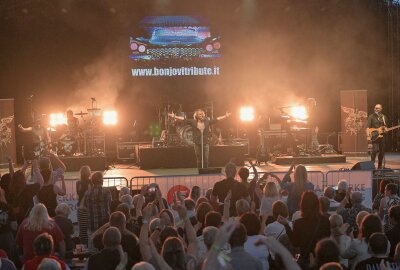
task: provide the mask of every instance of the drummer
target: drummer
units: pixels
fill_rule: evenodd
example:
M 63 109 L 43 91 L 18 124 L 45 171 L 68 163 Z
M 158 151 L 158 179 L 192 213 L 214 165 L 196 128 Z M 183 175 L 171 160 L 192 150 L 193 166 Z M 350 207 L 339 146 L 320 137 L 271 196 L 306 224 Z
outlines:
M 67 116 L 67 121 L 68 131 L 71 136 L 76 136 L 78 135 L 79 127 L 79 119 L 75 117 L 72 110 L 67 110 L 66 114 Z

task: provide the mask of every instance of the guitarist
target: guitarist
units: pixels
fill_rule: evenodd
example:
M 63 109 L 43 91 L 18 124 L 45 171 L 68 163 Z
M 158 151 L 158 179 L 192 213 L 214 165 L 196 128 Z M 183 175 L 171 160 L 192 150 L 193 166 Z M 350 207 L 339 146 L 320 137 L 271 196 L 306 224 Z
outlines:
M 382 127 L 383 132 L 386 132 L 387 122 L 387 118 L 382 112 L 382 105 L 380 104 L 376 104 L 374 109 L 374 113 L 370 115 L 369 115 L 368 119 L 367 130 L 367 138 L 369 142 L 370 140 L 372 144 L 371 161 L 375 162 L 377 153 L 378 153 L 378 169 L 382 169 L 382 165 L 385 153 L 385 137 L 379 138 L 375 140 L 371 140 L 371 139 L 373 135 L 371 131 L 368 129 L 373 128 L 378 128 Z
M 18 126 L 19 130 L 23 133 L 32 133 L 32 143 L 34 155 L 36 157 L 40 156 L 43 150 L 47 150 L 48 149 L 51 142 L 51 140 L 47 129 L 42 124 L 42 120 L 39 118 L 34 120 L 34 123 L 32 127 L 30 127 L 24 128 L 20 123 Z

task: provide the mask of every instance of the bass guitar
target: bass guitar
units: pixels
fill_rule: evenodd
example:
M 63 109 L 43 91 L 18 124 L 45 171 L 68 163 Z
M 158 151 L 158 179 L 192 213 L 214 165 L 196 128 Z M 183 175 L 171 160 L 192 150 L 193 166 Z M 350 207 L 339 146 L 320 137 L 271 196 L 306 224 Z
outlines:
M 397 125 L 390 128 L 384 128 L 383 126 L 378 128 L 368 128 L 370 136 L 371 136 L 371 141 L 374 142 L 382 138 L 383 138 L 384 134 L 385 133 L 396 129 L 400 127 L 400 125 Z

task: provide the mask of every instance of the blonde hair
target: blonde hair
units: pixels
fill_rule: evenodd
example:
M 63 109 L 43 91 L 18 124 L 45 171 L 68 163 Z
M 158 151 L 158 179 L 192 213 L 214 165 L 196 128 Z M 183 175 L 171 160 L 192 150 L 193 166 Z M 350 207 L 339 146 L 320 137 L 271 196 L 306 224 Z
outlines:
M 337 214 L 334 214 L 329 217 L 329 218 L 331 230 L 331 237 L 339 246 L 340 242 L 340 237 L 342 234 L 341 227 L 343 224 L 343 217 Z
M 193 118 L 197 120 L 198 120 L 198 113 L 203 112 L 204 113 L 206 112 L 202 109 L 197 109 L 194 113 Z
M 304 186 L 307 182 L 307 171 L 305 166 L 303 165 L 298 165 L 295 170 L 294 175 L 294 189 L 297 194 L 301 194 L 304 190 Z
M 60 205 L 59 203 L 55 209 L 55 213 L 58 215 L 62 215 L 66 217 L 68 217 L 71 213 L 71 209 L 68 204 L 64 203 L 60 203 Z
M 24 228 L 31 231 L 41 231 L 44 229 L 52 229 L 54 226 L 54 221 L 49 217 L 47 209 L 45 205 L 41 203 L 34 205 L 30 212 L 25 225 Z
M 264 195 L 267 197 L 277 197 L 279 193 L 276 185 L 274 182 L 271 181 L 267 183 L 264 188 Z

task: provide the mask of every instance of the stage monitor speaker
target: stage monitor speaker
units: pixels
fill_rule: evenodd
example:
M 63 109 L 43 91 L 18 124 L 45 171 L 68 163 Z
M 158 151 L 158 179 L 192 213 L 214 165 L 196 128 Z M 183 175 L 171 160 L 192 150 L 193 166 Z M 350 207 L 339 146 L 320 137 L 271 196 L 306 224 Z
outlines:
M 350 169 L 353 170 L 375 170 L 375 166 L 373 161 L 364 161 L 362 162 L 358 162 Z
M 221 168 L 215 167 L 211 167 L 207 168 L 199 168 L 198 170 L 199 174 L 220 174 L 221 172 Z

